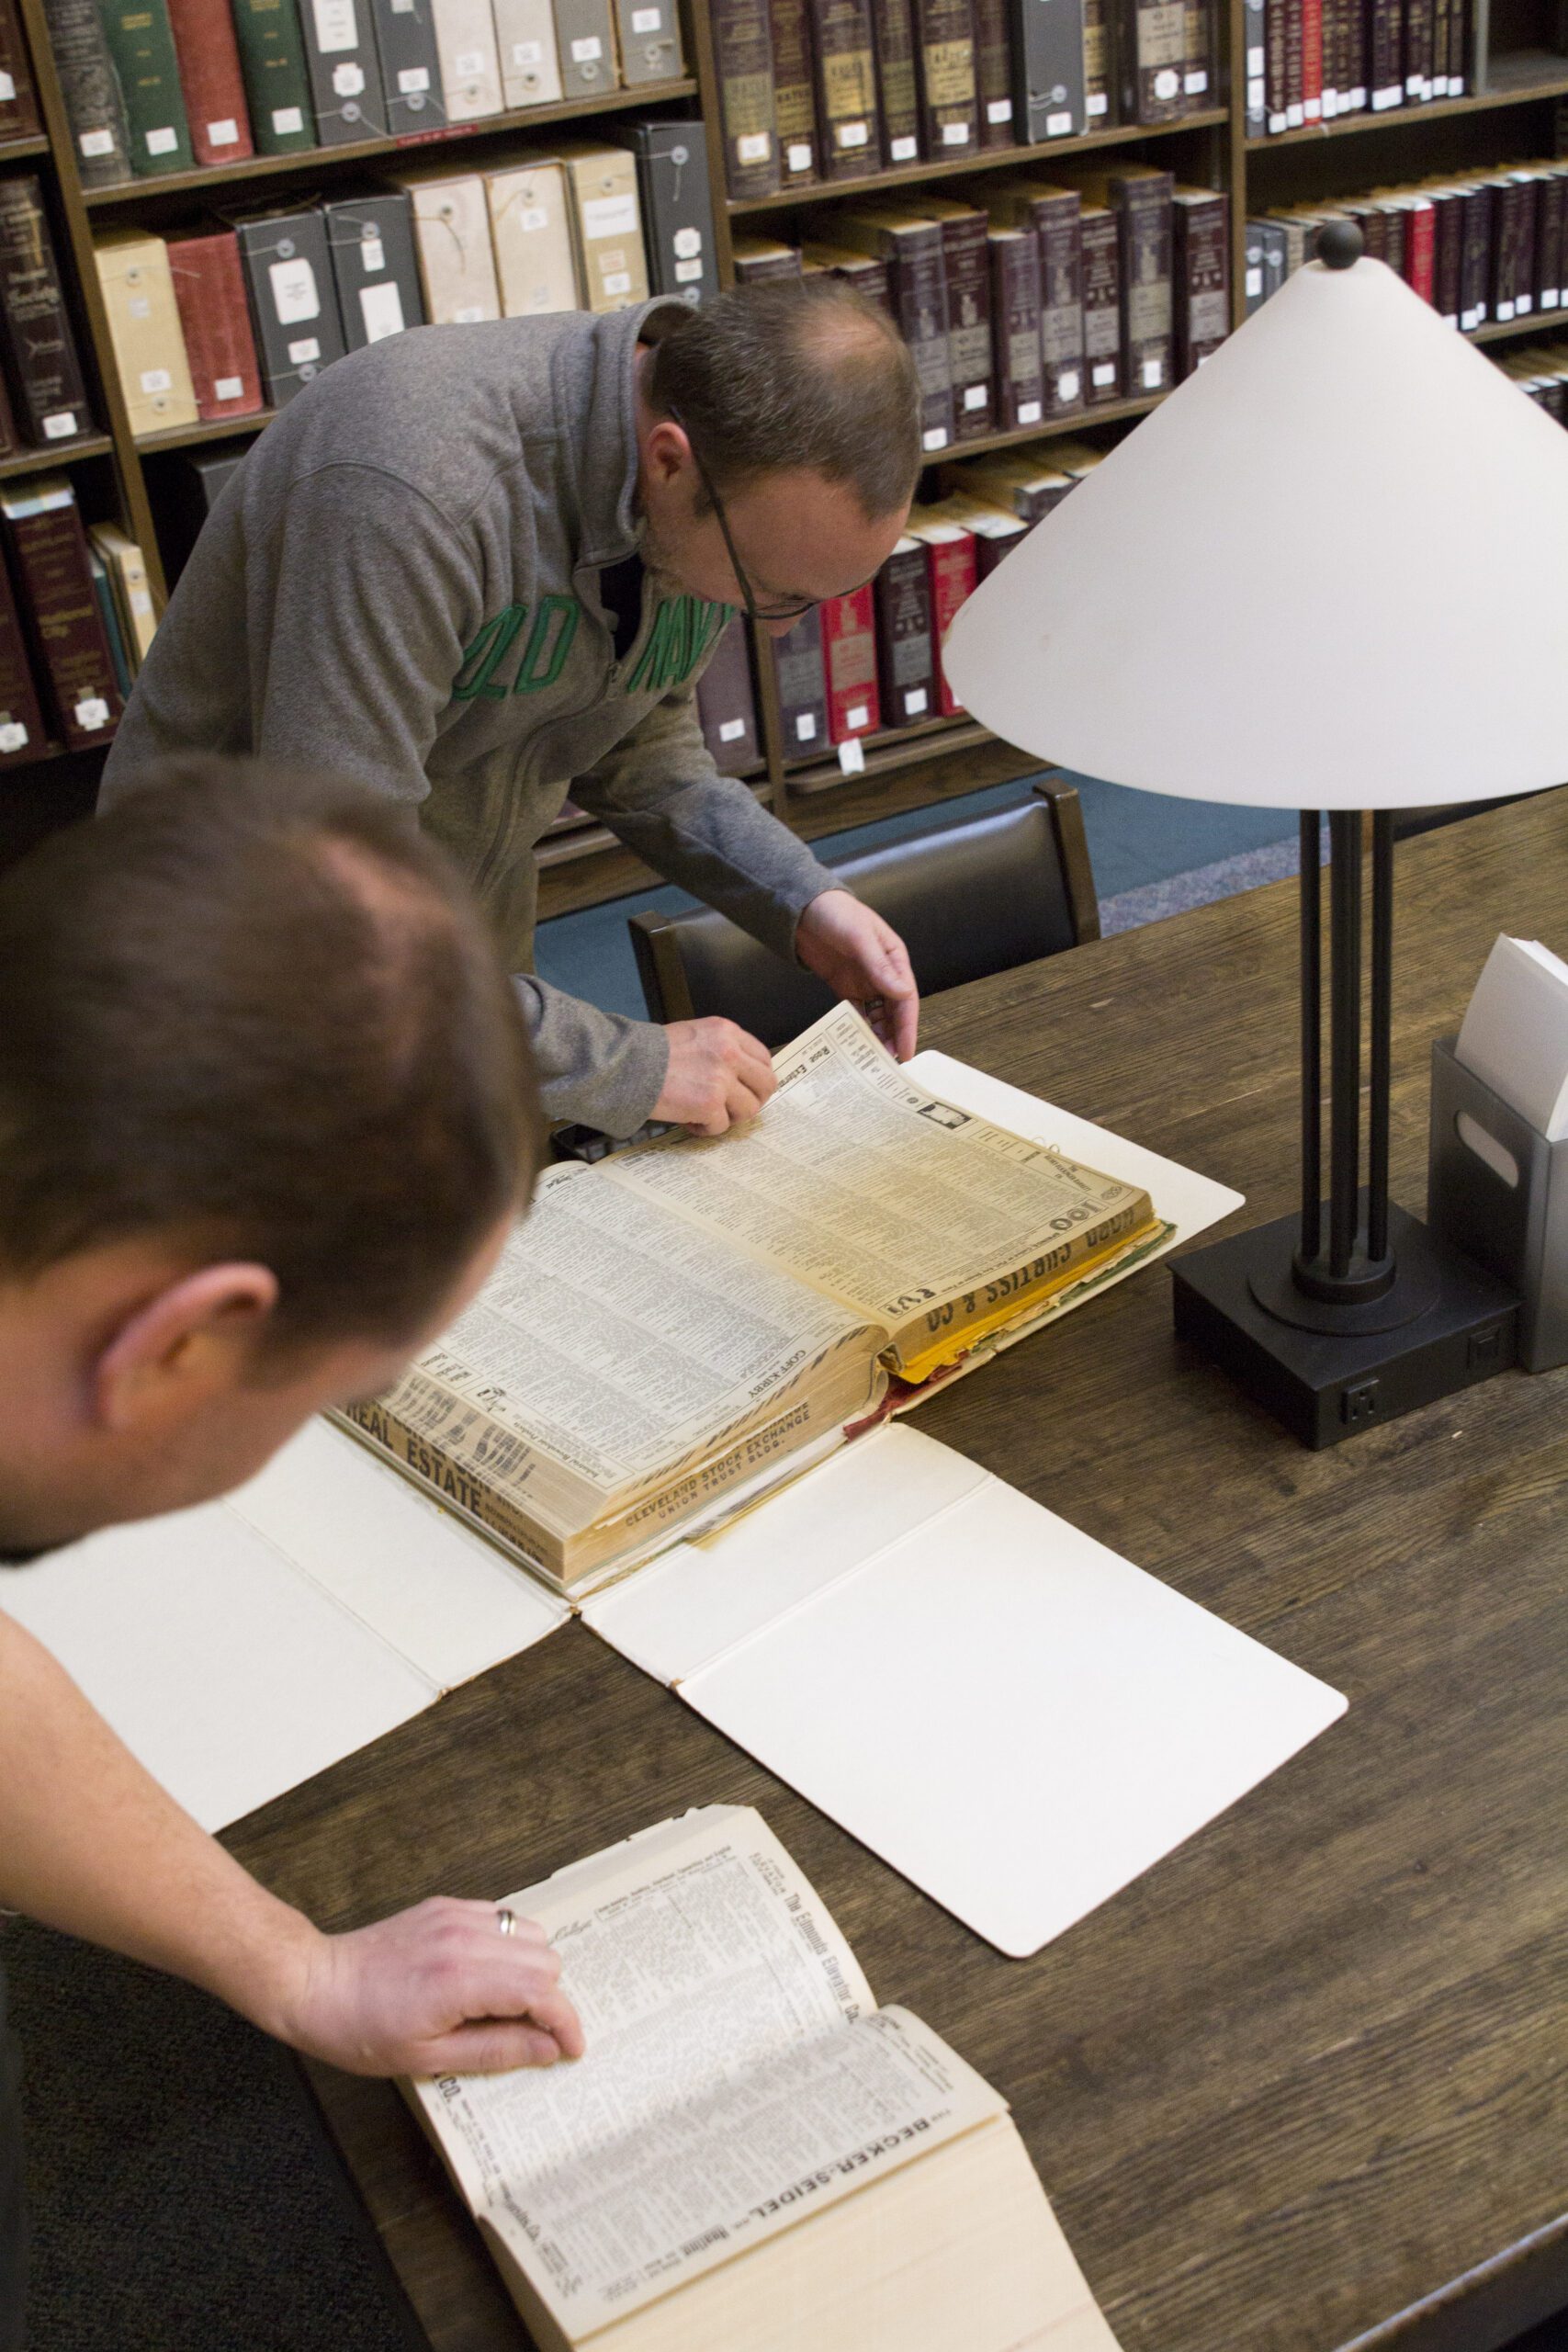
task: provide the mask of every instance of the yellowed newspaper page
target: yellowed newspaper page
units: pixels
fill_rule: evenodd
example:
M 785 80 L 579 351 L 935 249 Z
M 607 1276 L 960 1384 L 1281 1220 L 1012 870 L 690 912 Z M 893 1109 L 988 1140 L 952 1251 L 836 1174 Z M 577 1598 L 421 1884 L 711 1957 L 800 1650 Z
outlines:
M 748 1808 L 711 1808 L 506 1900 L 547 1928 L 563 1961 L 562 1983 L 582 2016 L 588 2055 L 541 2073 L 444 2078 L 412 2086 L 476 2213 L 495 2231 L 561 2324 L 575 2339 L 620 2317 L 1004 2109 L 1003 2101 L 924 2028 L 900 2012 L 875 2013 L 869 1987 L 819 1898 L 759 1816 Z
M 1092 1249 L 1122 1245 L 1151 1222 L 1148 1195 L 941 1099 L 906 1076 L 853 1008 L 841 1003 L 774 1058 L 780 1091 L 753 1122 L 723 1138 L 647 1148 L 617 1157 L 605 1170 L 615 1190 L 661 1201 L 715 1234 L 743 1242 L 772 1264 L 870 1320 L 886 1325 L 901 1358 L 923 1352 L 956 1327 L 998 1319 Z

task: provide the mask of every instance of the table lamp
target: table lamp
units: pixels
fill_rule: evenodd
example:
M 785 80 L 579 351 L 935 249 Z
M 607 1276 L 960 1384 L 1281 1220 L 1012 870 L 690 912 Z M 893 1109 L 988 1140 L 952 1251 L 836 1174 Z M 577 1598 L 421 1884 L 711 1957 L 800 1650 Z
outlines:
M 1353 223 L 1334 222 L 1305 266 L 1043 520 L 959 612 L 944 650 L 947 677 L 965 707 L 1002 738 L 1064 766 L 1164 795 L 1296 808 L 1301 814 L 1302 1191 L 1300 1213 L 1190 1252 L 1174 1264 L 1177 1326 L 1310 1445 L 1324 1446 L 1466 1385 L 1514 1361 L 1516 1295 L 1388 1200 L 1393 812 L 1402 808 L 1516 795 L 1568 779 L 1568 434 L 1362 246 Z M 1329 810 L 1330 1182 L 1322 1201 L 1320 813 Z M 1362 810 L 1372 810 L 1367 1181 L 1361 1177 Z M 1216 970 L 1216 994 L 1241 980 Z

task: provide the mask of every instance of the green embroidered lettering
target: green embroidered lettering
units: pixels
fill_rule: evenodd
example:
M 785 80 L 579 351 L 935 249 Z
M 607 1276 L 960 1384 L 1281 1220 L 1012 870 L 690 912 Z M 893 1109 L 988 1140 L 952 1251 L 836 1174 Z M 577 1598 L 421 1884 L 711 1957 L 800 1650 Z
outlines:
M 682 597 L 661 603 L 656 611 L 653 628 L 634 672 L 626 683 L 627 693 L 650 690 L 662 691 L 670 682 L 674 642 L 681 627 L 681 608 L 690 604 L 689 598 Z
M 452 689 L 453 700 L 468 700 L 481 695 L 495 699 L 504 698 L 505 687 L 491 683 L 493 672 L 516 638 L 529 611 L 525 605 L 512 604 L 484 623 L 475 639 L 464 651 L 463 662 Z
M 553 592 L 545 595 L 540 601 L 512 689 L 513 695 L 536 693 L 554 684 L 562 670 L 581 617 L 581 607 L 574 598 Z

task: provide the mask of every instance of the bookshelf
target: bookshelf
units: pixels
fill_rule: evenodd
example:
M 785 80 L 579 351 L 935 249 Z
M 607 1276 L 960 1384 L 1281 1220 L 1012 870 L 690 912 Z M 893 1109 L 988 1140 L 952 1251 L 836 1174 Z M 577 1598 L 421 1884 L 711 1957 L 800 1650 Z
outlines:
M 553 129 L 623 113 L 699 112 L 705 124 L 720 281 L 734 283 L 733 237 L 758 232 L 796 238 L 825 231 L 824 204 L 864 203 L 1001 171 L 1047 175 L 1056 158 L 1120 153 L 1169 165 L 1187 182 L 1226 191 L 1232 217 L 1232 324 L 1244 315 L 1243 236 L 1247 217 L 1273 207 L 1557 152 L 1559 103 L 1568 99 L 1568 58 L 1550 47 L 1556 28 L 1544 0 L 1477 0 L 1468 94 L 1263 137 L 1248 136 L 1237 65 L 1245 51 L 1245 0 L 1216 0 L 1214 105 L 1168 125 L 1115 127 L 1076 137 L 884 170 L 863 178 L 734 200 L 728 196 L 709 0 L 682 0 L 687 71 L 679 78 L 492 116 L 408 140 L 383 138 L 85 189 L 80 182 L 41 0 L 16 0 L 34 64 L 44 132 L 0 143 L 0 169 L 34 171 L 42 183 L 99 431 L 74 444 L 0 461 L 0 479 L 71 468 L 91 518 L 117 518 L 144 548 L 155 591 L 164 589 L 157 522 L 165 485 L 160 461 L 189 447 L 252 438 L 271 422 L 272 412 L 132 437 L 116 374 L 93 254 L 95 233 L 130 224 L 159 232 L 192 225 L 229 203 L 332 193 L 389 161 L 450 158 L 454 168 L 494 166 Z M 750 782 L 784 821 L 806 839 L 946 799 L 1037 765 L 961 716 L 862 739 L 860 765 L 848 774 L 836 757 L 787 758 L 769 651 L 755 648 L 758 720 L 765 763 Z M 548 836 L 538 847 L 541 917 L 648 888 L 657 877 L 600 826 Z M 1066 436 L 1094 438 L 1126 428 L 1158 404 L 1159 394 L 952 446 L 944 461 Z M 9 771 L 3 788 L 38 801 L 66 765 L 51 746 L 35 765 Z M 1551 313 L 1481 327 L 1472 339 L 1489 346 L 1558 333 Z M 73 769 L 71 809 L 78 814 L 81 786 Z

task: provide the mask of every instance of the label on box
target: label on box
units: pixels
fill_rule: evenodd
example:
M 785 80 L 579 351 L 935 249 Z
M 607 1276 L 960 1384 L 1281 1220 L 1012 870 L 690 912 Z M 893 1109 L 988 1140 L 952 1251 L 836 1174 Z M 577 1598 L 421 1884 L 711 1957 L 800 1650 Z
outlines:
M 927 709 L 929 702 L 928 691 L 922 687 L 908 691 L 904 697 L 905 714 L 908 718 L 917 717 Z
M 149 154 L 159 155 L 175 152 L 178 145 L 178 135 L 174 127 L 162 127 L 149 131 L 146 135 L 146 145 Z
M 970 126 L 965 122 L 950 122 L 942 126 L 942 144 L 948 147 L 969 144 Z
M 52 413 L 42 420 L 42 428 L 45 438 L 49 440 L 57 440 L 74 435 L 78 429 L 78 424 L 74 412 L 66 411 Z
M 813 153 L 809 142 L 791 141 L 785 149 L 786 167 L 793 173 L 799 173 L 810 170 L 813 164 Z
M 1395 85 L 1371 92 L 1371 108 L 1375 111 L 1386 110 L 1398 107 L 1402 102 L 1403 93 L 1399 85 Z
M 1185 93 L 1190 96 L 1201 95 L 1208 90 L 1209 79 L 1207 70 L 1200 68 L 1189 72 L 1185 74 L 1183 85 Z
M 19 721 L 7 719 L 0 725 L 0 753 L 9 754 L 23 748 L 29 740 L 28 728 Z
M 288 325 L 316 318 L 321 311 L 314 271 L 309 260 L 300 256 L 270 264 L 269 277 L 277 322 Z
M 1515 312 L 1517 317 L 1529 314 L 1533 307 L 1533 296 L 1522 294 L 1516 299 Z
M 389 280 L 379 285 L 359 288 L 359 297 L 363 323 L 367 339 L 372 343 L 403 331 L 405 323 L 399 288 L 395 280 Z
M 168 369 L 155 368 L 141 372 L 140 379 L 141 391 L 146 395 L 169 392 L 172 389 L 172 377 Z
M 113 154 L 115 144 L 114 134 L 110 129 L 88 130 L 80 136 L 78 144 L 84 157 L 95 159 Z
M 359 46 L 354 0 L 313 0 L 312 13 L 318 46 L 324 54 L 352 50 Z
M 839 145 L 842 148 L 859 148 L 867 144 L 869 136 L 869 124 L 863 120 L 841 122 L 836 126 L 836 134 Z
M 212 397 L 220 402 L 236 400 L 243 395 L 244 388 L 243 379 L 235 375 L 216 379 L 213 385 Z
M 130 317 L 140 319 L 149 318 L 152 312 L 150 299 L 141 296 L 132 296 L 128 299 L 128 312 Z
M 603 43 L 596 35 L 572 40 L 570 53 L 573 63 L 582 64 L 597 61 L 603 56 Z
M 79 726 L 87 730 L 94 730 L 107 725 L 110 716 L 109 707 L 104 696 L 88 695 L 82 697 L 74 706 L 74 717 Z
M 673 266 L 673 275 L 676 284 L 688 284 L 700 280 L 703 273 L 703 264 L 700 259 L 676 262 Z
M 700 254 L 702 248 L 702 232 L 697 227 L 688 225 L 676 229 L 672 240 L 672 250 L 675 255 L 682 259 L 688 259 Z
M 525 232 L 535 232 L 547 228 L 549 224 L 549 215 L 547 208 L 540 206 L 531 206 L 521 209 L 518 218 L 520 230 Z
M 1115 385 L 1117 369 L 1115 362 L 1102 362 L 1095 365 L 1091 371 L 1091 383 L 1097 389 Z
M 838 751 L 839 762 L 842 773 L 847 775 L 863 774 L 865 765 L 863 749 L 859 741 L 852 738 L 840 744 Z
M 14 77 L 8 73 L 0 70 L 0 102 L 6 102 L 14 100 L 17 94 Z
M 513 48 L 513 62 L 519 67 L 537 66 L 544 62 L 544 44 L 536 40 L 515 42 Z
M 236 119 L 230 118 L 208 123 L 207 135 L 209 143 L 216 147 L 238 143 L 240 136 L 239 127 Z
M 1036 401 L 1019 403 L 1017 413 L 1018 422 L 1021 426 L 1032 425 L 1041 421 L 1042 413 L 1042 403 Z
M 625 271 L 605 272 L 603 277 L 603 288 L 605 294 L 615 296 L 629 294 L 632 287 L 632 279 L 630 274 Z
M 1013 106 L 1010 98 L 988 100 L 986 110 L 987 122 L 999 123 L 1011 121 L 1013 114 Z
M 297 106 L 274 109 L 271 119 L 274 134 L 277 136 L 299 134 L 304 129 L 302 109 Z
M 1560 290 L 1556 288 L 1543 288 L 1540 293 L 1540 306 L 1543 311 L 1555 309 L 1559 306 Z
M 1109 96 L 1105 92 L 1092 93 L 1086 98 L 1086 115 L 1092 119 L 1109 114 Z
M 430 89 L 430 75 L 427 69 L 421 67 L 400 70 L 398 76 L 399 92 L 404 96 L 423 93 Z
M 1515 314 L 1515 305 L 1512 300 L 1499 300 L 1496 305 L 1495 318 L 1499 323 L 1510 322 Z
M 1247 103 L 1249 110 L 1259 113 L 1264 111 L 1266 104 L 1266 83 L 1262 77 L 1255 79 L 1249 79 L 1247 85 Z
M 1051 113 L 1045 119 L 1045 131 L 1047 138 L 1070 135 L 1073 129 L 1073 117 L 1070 111 L 1062 110 Z
M 485 72 L 486 61 L 484 53 L 469 51 L 456 54 L 453 61 L 455 74 L 460 79 L 469 79 L 482 77 Z
M 1154 390 L 1159 387 L 1163 379 L 1163 363 L 1156 359 L 1144 361 L 1140 377 L 1145 390 Z
M 661 29 L 663 18 L 661 7 L 644 7 L 633 9 L 631 17 L 631 25 L 634 35 L 641 36 L 657 33 Z
M 362 266 L 366 273 L 379 272 L 385 266 L 383 243 L 379 234 L 370 233 L 362 237 L 360 247 Z
M 716 730 L 720 742 L 732 742 L 743 737 L 746 731 L 746 724 L 744 718 L 733 718 L 721 723 Z
M 1065 403 L 1076 401 L 1079 396 L 1081 386 L 1079 370 L 1075 369 L 1063 372 L 1055 380 L 1056 399 Z
M 1179 94 L 1181 86 L 1181 78 L 1174 68 L 1167 68 L 1156 71 L 1154 79 L 1153 87 L 1155 98 L 1163 102 L 1170 100 Z
M 338 96 L 347 97 L 356 96 L 364 91 L 366 80 L 364 71 L 356 62 L 347 62 L 334 67 L 332 78 L 333 91 Z
M 988 402 L 988 387 L 982 385 L 966 386 L 964 390 L 963 406 L 966 413 L 985 409 Z
M 849 706 L 845 714 L 845 724 L 852 730 L 860 731 L 869 728 L 871 720 L 870 706 L 865 704 Z
M 1255 299 L 1261 296 L 1263 288 L 1263 272 L 1261 267 L 1248 267 L 1245 274 L 1245 291 L 1247 299 Z
M 1299 129 L 1304 126 L 1304 111 L 1302 104 L 1292 102 L 1287 106 L 1286 114 L 1287 126 L 1291 129 Z
M 918 141 L 910 135 L 892 139 L 889 143 L 890 161 L 896 165 L 918 160 Z
M 945 428 L 937 427 L 926 430 L 922 435 L 922 447 L 928 450 L 934 450 L 947 446 L 949 436 Z
M 736 141 L 738 160 L 742 164 L 765 162 L 772 153 L 772 138 L 770 133 L 764 131 L 740 135 Z
M 587 199 L 581 209 L 583 233 L 590 241 L 614 235 L 631 236 L 637 233 L 638 223 L 637 209 L 635 194 L 628 192 L 615 197 Z
M 321 356 L 321 346 L 318 338 L 309 337 L 290 342 L 287 347 L 288 359 L 292 365 L 298 366 L 319 360 Z
M 467 305 L 457 308 L 453 314 L 454 322 L 464 323 L 483 322 L 488 314 L 482 305 Z
M 1266 73 L 1266 52 L 1262 46 L 1249 47 L 1246 55 L 1246 73 L 1250 77 L 1263 77 Z

